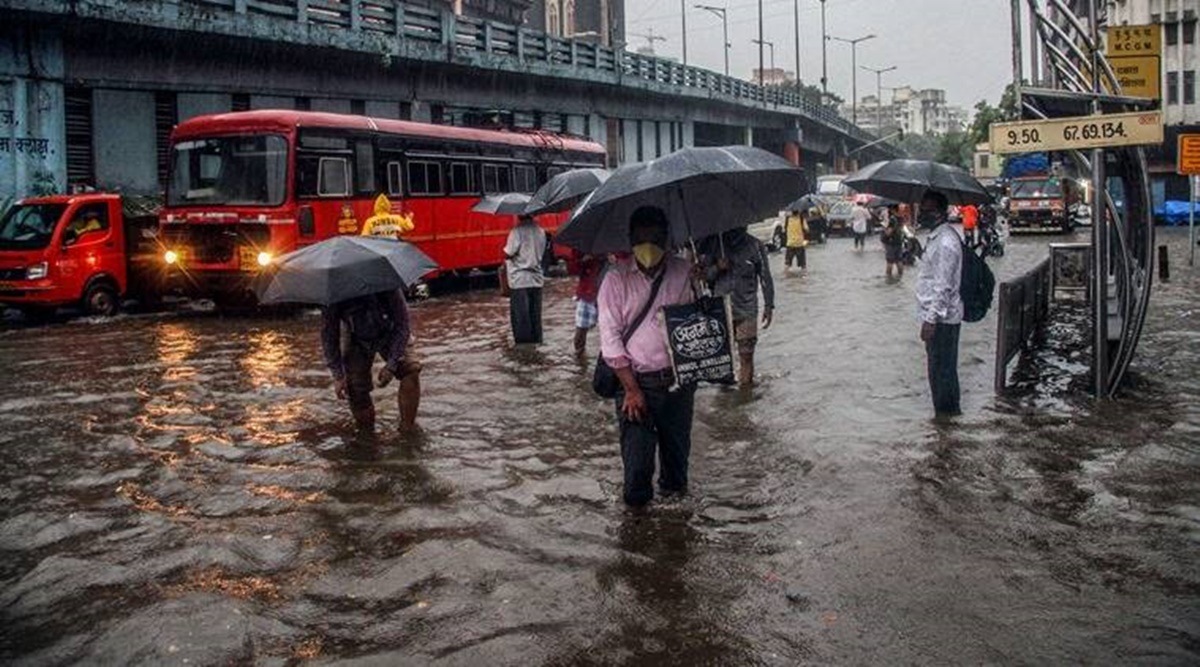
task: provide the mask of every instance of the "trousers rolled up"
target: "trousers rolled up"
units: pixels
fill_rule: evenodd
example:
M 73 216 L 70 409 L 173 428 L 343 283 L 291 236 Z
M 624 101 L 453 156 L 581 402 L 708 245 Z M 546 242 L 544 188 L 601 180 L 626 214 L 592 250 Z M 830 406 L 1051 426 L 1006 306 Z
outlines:
M 535 343 L 539 344 L 543 342 L 542 316 L 542 288 L 528 288 L 512 289 L 510 296 L 510 319 L 515 343 Z
M 960 388 L 958 374 L 958 353 L 961 324 L 937 323 L 932 339 L 926 342 L 928 377 L 935 411 L 940 414 L 956 414 L 960 412 Z
M 342 353 L 345 372 L 347 397 L 354 419 L 363 427 L 370 427 L 374 426 L 375 408 L 371 393 L 375 386 L 372 370 L 375 357 L 378 356 L 386 361 L 382 347 L 358 342 L 351 342 L 343 347 Z M 398 382 L 398 396 L 402 422 L 409 427 L 415 421 L 420 389 L 419 384 L 420 364 L 407 358 L 401 361 L 396 372 Z
M 638 506 L 646 504 L 654 497 L 653 480 L 657 462 L 660 467 L 658 485 L 661 492 L 686 492 L 688 484 L 688 463 L 690 455 L 695 388 L 691 387 L 668 391 L 666 387 L 642 386 L 648 414 L 640 423 L 629 420 L 621 411 L 625 392 L 619 391 L 615 399 L 619 423 L 621 452 L 624 471 L 623 498 L 628 505 Z

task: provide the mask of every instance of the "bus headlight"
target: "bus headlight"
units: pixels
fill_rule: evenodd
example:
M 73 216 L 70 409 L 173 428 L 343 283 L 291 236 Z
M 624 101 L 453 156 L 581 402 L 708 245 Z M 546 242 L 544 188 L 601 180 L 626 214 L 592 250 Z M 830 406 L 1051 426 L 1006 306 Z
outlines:
M 177 263 L 179 259 L 179 256 L 177 252 L 173 250 L 169 250 L 164 253 L 164 260 L 167 265 L 173 265 Z
M 257 262 L 259 266 L 264 267 L 268 266 L 271 262 L 273 258 L 272 254 L 268 252 L 259 252 L 257 256 Z

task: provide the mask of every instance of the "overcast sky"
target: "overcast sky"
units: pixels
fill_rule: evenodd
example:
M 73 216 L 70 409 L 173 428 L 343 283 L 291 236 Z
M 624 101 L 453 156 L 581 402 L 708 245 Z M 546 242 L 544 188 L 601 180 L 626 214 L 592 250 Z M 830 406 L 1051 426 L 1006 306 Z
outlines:
M 995 104 L 1011 76 L 1009 3 L 1004 0 L 827 0 L 827 28 L 829 35 L 851 39 L 874 33 L 877 37 L 858 44 L 858 64 L 879 68 L 895 66 L 899 69 L 882 75 L 884 101 L 892 96 L 887 86 L 911 85 L 915 88 L 945 88 L 949 103 L 969 109 L 981 98 Z M 730 75 L 748 79 L 758 64 L 758 46 L 750 41 L 758 37 L 757 0 L 687 0 L 688 63 L 723 72 L 720 17 L 694 7 L 697 3 L 729 8 Z M 626 0 L 627 37 L 632 49 L 645 45 L 647 40 L 636 35 L 654 33 L 667 39 L 654 42 L 656 54 L 681 58 L 680 0 Z M 791 71 L 795 69 L 793 0 L 763 0 L 764 40 L 775 43 L 775 66 Z M 821 16 L 819 0 L 800 0 L 801 79 L 819 86 L 821 73 Z M 848 100 L 851 96 L 851 56 L 849 44 L 833 41 L 828 43 L 829 90 Z M 858 79 L 859 98 L 875 92 L 876 74 L 860 69 Z M 770 50 L 764 49 L 764 61 L 769 68 Z

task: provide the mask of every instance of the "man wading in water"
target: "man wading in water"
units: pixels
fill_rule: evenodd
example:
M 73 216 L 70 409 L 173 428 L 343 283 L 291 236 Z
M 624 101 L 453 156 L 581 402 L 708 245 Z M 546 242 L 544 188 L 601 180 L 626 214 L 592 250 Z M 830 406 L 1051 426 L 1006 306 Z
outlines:
M 358 429 L 363 432 L 372 432 L 375 424 L 375 407 L 370 393 L 374 387 L 384 388 L 394 378 L 399 379 L 398 399 L 401 427 L 408 428 L 414 427 L 420 396 L 419 376 L 422 366 L 407 356 L 411 327 L 406 301 L 401 291 L 388 291 L 336 303 L 324 309 L 321 340 L 326 363 L 335 381 L 335 389 L 339 399 L 347 399 Z M 378 354 L 385 362 L 373 383 L 371 373 L 374 360 Z
M 601 353 L 622 385 L 615 398 L 620 430 L 621 455 L 624 467 L 624 500 L 629 506 L 641 507 L 652 500 L 656 450 L 661 466 L 658 483 L 662 495 L 684 494 L 687 489 L 695 386 L 670 389 L 674 382 L 661 312 L 663 306 L 690 303 L 694 298 L 688 261 L 667 255 L 667 220 L 662 209 L 646 206 L 634 211 L 629 222 L 633 259 L 620 261 L 609 269 L 601 285 L 598 300 Z M 646 314 L 636 327 L 631 326 L 644 309 Z

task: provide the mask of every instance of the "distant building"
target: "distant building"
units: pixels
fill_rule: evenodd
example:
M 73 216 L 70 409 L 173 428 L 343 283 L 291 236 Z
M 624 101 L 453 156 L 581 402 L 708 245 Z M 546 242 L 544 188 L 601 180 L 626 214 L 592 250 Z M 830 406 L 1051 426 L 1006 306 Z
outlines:
M 785 70 L 781 68 L 769 68 L 761 70 L 754 67 L 751 74 L 751 80 L 757 83 L 759 80 L 760 70 L 762 73 L 764 85 L 783 85 L 792 84 L 796 81 L 794 72 Z
M 624 0 L 529 0 L 525 23 L 528 27 L 561 37 L 573 37 L 595 41 L 607 46 L 623 46 L 626 41 Z M 482 3 L 488 0 L 475 0 Z
M 880 104 L 878 98 L 873 95 L 861 98 L 856 111 L 851 104 L 843 104 L 839 111 L 844 118 L 851 119 L 857 116 L 859 126 L 863 129 L 880 135 L 901 129 L 907 134 L 938 135 L 965 130 L 968 114 L 963 108 L 947 104 L 945 91 L 941 89 L 914 89 L 910 86 L 894 87 L 891 103 Z
M 989 143 L 982 143 L 975 146 L 972 168 L 972 173 L 977 179 L 985 181 L 998 179 L 1002 171 L 1002 162 L 1001 157 L 991 153 Z

